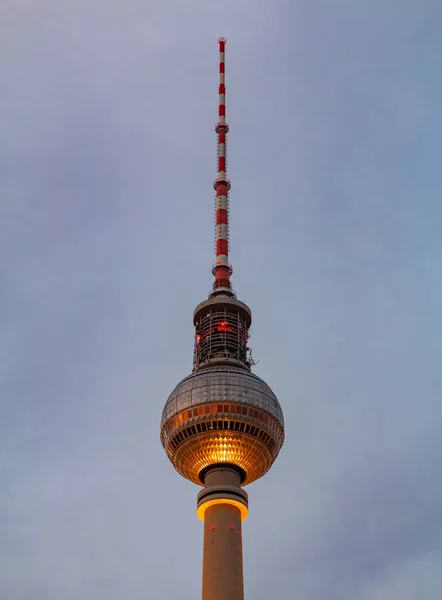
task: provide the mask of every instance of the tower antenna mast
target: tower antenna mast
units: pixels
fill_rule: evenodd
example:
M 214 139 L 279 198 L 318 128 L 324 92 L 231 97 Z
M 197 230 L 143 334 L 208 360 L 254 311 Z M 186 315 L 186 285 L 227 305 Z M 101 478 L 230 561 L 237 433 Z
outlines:
M 226 38 L 221 37 L 217 40 L 219 44 L 219 96 L 218 119 L 215 129 L 217 136 L 217 176 L 214 182 L 215 196 L 215 244 L 216 262 L 212 270 L 215 279 L 213 285 L 212 297 L 221 293 L 233 296 L 230 278 L 232 271 L 228 256 L 229 248 L 229 198 L 230 182 L 227 176 L 227 138 L 229 130 L 229 126 L 226 121 L 226 96 L 225 73 L 225 56 Z

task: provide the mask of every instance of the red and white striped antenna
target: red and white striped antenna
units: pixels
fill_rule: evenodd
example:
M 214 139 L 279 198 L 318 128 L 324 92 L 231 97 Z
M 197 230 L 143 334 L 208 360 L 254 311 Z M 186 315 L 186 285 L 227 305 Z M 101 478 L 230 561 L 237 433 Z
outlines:
M 216 262 L 212 270 L 215 279 L 211 296 L 221 293 L 234 295 L 230 281 L 230 277 L 232 273 L 232 267 L 229 262 L 228 254 L 229 246 L 229 196 L 230 182 L 227 178 L 227 138 L 229 127 L 226 121 L 226 98 L 225 75 L 225 48 L 227 40 L 219 37 L 219 101 L 218 122 L 215 129 L 217 136 L 217 176 L 214 183 L 215 195 L 215 244 Z

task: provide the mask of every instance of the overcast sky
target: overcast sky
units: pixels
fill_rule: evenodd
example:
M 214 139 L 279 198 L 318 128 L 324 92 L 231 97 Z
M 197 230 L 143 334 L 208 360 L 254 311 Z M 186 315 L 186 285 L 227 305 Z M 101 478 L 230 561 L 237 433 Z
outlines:
M 442 5 L 440 0 L 101 0 L 2 0 L 0 10 L 0 265 L 1 272 L 0 405 L 0 600 L 193 600 L 201 594 L 202 525 L 195 515 L 197 487 L 177 475 L 158 441 L 162 407 L 177 382 L 192 371 L 193 307 L 208 296 L 213 258 L 213 181 L 216 163 L 218 36 L 227 36 L 227 91 L 231 193 L 231 254 L 236 292 L 252 307 L 255 372 L 269 383 L 281 401 L 286 418 L 286 444 L 269 475 L 249 487 L 250 515 L 244 526 L 245 585 L 247 599 L 346 600 L 439 600 L 442 596 L 442 317 L 442 184 Z

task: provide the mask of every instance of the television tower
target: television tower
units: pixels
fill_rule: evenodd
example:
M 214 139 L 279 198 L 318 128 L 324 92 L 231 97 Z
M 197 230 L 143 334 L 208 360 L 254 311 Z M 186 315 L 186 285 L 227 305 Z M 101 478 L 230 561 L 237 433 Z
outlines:
M 268 385 L 251 371 L 253 363 L 248 343 L 252 317 L 250 307 L 237 299 L 231 284 L 232 267 L 229 262 L 229 198 L 230 182 L 227 176 L 227 139 L 229 128 L 226 120 L 225 54 L 226 38 L 219 38 L 219 115 L 215 130 L 217 134 L 218 173 L 214 182 L 215 194 L 215 220 L 216 261 L 212 269 L 213 286 L 208 298 L 196 307 L 193 317 L 195 329 L 193 371 L 176 386 L 165 404 L 161 422 L 161 442 L 176 470 L 184 477 L 202 487 L 197 498 L 197 515 L 204 523 L 202 600 L 244 600 L 242 545 L 242 523 L 248 516 L 248 496 L 243 487 L 263 476 L 273 464 L 284 442 L 283 414 L 278 400 Z

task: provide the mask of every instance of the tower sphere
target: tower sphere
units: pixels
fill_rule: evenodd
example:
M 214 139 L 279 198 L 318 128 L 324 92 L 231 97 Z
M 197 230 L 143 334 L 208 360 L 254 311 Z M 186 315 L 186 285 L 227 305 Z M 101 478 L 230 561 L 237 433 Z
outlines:
M 161 425 L 161 441 L 173 465 L 182 476 L 203 486 L 205 473 L 212 466 L 225 464 L 234 466 L 240 471 L 243 485 L 248 484 L 264 475 L 270 468 L 275 460 L 284 441 L 283 414 L 276 396 L 265 382 L 246 368 L 229 365 L 214 365 L 193 372 L 179 383 L 168 398 L 163 411 Z

